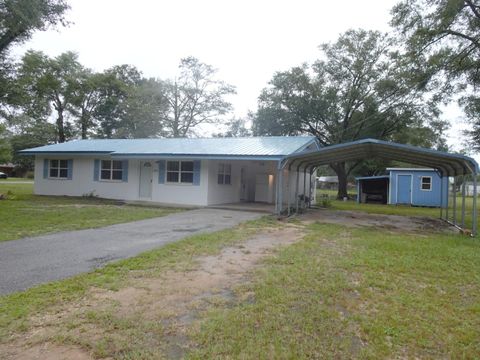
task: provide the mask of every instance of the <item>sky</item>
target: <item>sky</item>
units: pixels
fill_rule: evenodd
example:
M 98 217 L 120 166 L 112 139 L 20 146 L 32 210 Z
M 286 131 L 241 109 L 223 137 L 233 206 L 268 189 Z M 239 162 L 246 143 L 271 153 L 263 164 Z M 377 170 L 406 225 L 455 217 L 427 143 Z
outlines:
M 52 29 L 34 34 L 31 40 L 15 49 L 15 54 L 20 56 L 28 49 L 40 50 L 51 56 L 56 56 L 66 51 L 76 51 L 82 64 L 97 71 L 101 71 L 114 65 L 129 64 L 136 66 L 146 77 L 173 78 L 177 74 L 180 58 L 194 56 L 218 69 L 218 78 L 236 86 L 237 94 L 229 98 L 234 107 L 234 116 L 243 117 L 251 110 L 255 111 L 258 96 L 276 71 L 282 71 L 306 62 L 312 62 L 320 56 L 318 46 L 322 43 L 335 41 L 340 34 L 351 28 L 362 28 L 372 30 L 389 31 L 390 10 L 397 0 L 345 0 L 341 1 L 311 0 L 244 0 L 240 1 L 224 0 L 138 0 L 134 1 L 118 0 L 70 0 L 71 9 L 65 16 L 71 23 L 70 27 Z M 466 127 L 461 118 L 462 114 L 456 106 L 448 106 L 444 115 L 453 125 L 448 134 L 449 144 L 457 151 L 464 145 L 460 131 Z

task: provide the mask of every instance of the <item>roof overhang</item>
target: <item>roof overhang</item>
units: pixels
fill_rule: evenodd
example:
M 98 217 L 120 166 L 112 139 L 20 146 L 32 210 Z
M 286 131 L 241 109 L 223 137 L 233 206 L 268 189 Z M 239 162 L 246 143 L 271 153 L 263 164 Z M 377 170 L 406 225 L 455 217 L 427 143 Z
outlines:
M 347 161 L 352 161 L 375 158 L 398 161 L 436 169 L 446 176 L 453 176 L 471 174 L 478 174 L 479 170 L 478 163 L 472 158 L 459 154 L 455 154 L 429 149 L 373 139 L 364 139 L 356 141 L 324 147 L 318 150 L 285 156 L 282 162 L 282 167 L 293 168 L 291 167 L 305 168 Z

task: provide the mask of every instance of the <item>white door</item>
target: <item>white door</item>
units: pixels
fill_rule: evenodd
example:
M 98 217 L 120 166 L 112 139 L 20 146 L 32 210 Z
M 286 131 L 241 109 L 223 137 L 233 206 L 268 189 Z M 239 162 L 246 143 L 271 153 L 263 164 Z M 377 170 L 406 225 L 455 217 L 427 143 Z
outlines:
M 246 166 L 242 166 L 241 168 L 240 181 L 240 187 L 241 185 L 240 194 L 240 200 L 242 201 L 246 201 L 247 199 L 247 170 Z
M 152 195 L 152 164 L 149 162 L 140 162 L 140 180 L 139 197 L 142 198 L 146 198 L 150 199 Z

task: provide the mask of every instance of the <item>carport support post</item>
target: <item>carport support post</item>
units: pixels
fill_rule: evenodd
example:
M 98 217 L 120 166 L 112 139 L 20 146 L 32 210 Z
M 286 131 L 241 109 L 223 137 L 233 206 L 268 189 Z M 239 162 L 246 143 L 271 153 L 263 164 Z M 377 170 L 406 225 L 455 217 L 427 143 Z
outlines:
M 440 194 L 440 219 L 444 220 L 443 219 L 443 210 L 444 204 L 443 200 L 444 188 L 444 175 L 443 172 L 441 177 Z
M 473 194 L 472 215 L 472 235 L 476 237 L 477 231 L 477 174 L 476 169 L 473 174 Z
M 290 180 L 291 168 L 291 164 L 288 168 L 288 173 L 286 182 L 287 190 L 287 216 L 290 216 L 291 195 L 290 190 Z
M 281 215 L 281 213 L 283 209 L 283 168 L 281 162 L 279 162 L 278 173 L 278 189 L 279 187 L 278 196 L 278 201 L 277 199 L 278 205 L 278 215 Z
M 298 215 L 299 207 L 298 193 L 299 191 L 299 177 L 300 165 L 301 165 L 300 163 L 297 167 L 296 172 L 296 181 L 295 198 L 296 208 L 296 212 Z
M 309 208 L 311 207 L 312 197 L 312 186 L 311 181 L 314 169 L 314 167 L 313 166 L 310 170 L 309 175 L 310 173 L 309 180 Z
M 450 180 L 449 182 L 450 177 L 448 175 L 447 179 L 447 183 L 446 190 L 447 191 L 446 198 L 447 204 L 446 202 L 445 214 L 446 218 L 444 219 L 447 221 L 449 221 L 449 208 L 450 198 L 449 200 L 450 194 Z
M 465 206 L 466 188 L 465 179 L 465 175 L 462 175 L 462 202 L 461 221 L 461 226 L 463 230 L 465 227 Z
M 304 209 L 306 206 L 306 200 L 305 202 L 306 194 L 306 182 L 307 170 L 307 166 L 305 166 L 304 169 L 304 175 L 303 192 L 303 203 Z
M 453 224 L 456 225 L 457 225 L 456 207 L 456 194 L 457 190 L 456 186 L 457 182 L 457 177 L 456 174 L 453 178 Z

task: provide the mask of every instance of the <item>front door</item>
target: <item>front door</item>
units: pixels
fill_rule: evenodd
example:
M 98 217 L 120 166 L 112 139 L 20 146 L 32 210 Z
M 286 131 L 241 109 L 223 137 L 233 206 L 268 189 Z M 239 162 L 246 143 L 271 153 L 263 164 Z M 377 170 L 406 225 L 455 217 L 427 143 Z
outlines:
M 246 166 L 242 166 L 241 168 L 240 181 L 240 188 L 241 186 L 240 193 L 240 200 L 242 201 L 246 201 L 247 199 L 247 168 Z
M 142 198 L 146 198 L 150 199 L 152 195 L 152 164 L 149 162 L 140 162 L 140 180 L 139 197 Z
M 398 175 L 397 182 L 397 203 L 400 204 L 411 204 L 412 182 L 412 175 Z

